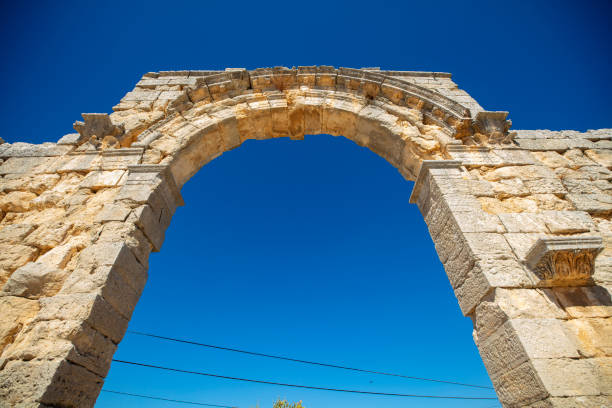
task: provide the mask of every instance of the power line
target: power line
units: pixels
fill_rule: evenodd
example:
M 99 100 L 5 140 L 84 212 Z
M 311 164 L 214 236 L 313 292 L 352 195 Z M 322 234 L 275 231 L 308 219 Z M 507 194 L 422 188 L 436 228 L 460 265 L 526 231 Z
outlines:
M 146 395 L 123 392 L 112 390 L 103 389 L 100 391 L 104 392 L 122 395 L 143 398 L 170 402 L 186 404 L 202 406 L 214 407 L 225 408 L 237 408 L 239 407 L 224 405 L 212 404 L 196 402 L 180 400 L 177 400 L 165 398 Z
M 326 363 L 317 362 L 261 353 L 226 347 L 207 344 L 186 340 L 162 336 L 149 333 L 128 330 L 128 333 L 170 341 L 189 344 L 204 347 L 228 351 L 263 357 L 271 358 L 313 365 L 353 371 L 380 375 L 397 377 L 415 380 L 442 383 L 468 387 L 488 389 L 493 389 L 492 387 L 458 382 L 412 376 L 364 369 L 354 368 Z
M 198 375 L 223 379 L 247 382 L 274 385 L 297 388 L 340 392 L 372 395 L 385 396 L 408 397 L 421 398 L 451 399 L 472 400 L 496 400 L 496 397 L 477 397 L 455 396 L 446 396 L 430 395 L 412 394 L 390 393 L 367 391 L 344 389 L 311 386 L 283 383 L 261 380 L 250 379 L 227 376 L 216 374 L 185 370 L 129 361 L 114 359 L 111 361 L 125 364 L 182 373 Z

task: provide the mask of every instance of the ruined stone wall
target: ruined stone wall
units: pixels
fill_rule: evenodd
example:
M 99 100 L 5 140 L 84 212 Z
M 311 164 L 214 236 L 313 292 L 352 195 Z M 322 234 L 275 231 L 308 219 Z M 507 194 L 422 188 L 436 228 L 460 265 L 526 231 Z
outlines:
M 149 252 L 160 250 L 174 211 L 183 204 L 179 188 L 205 164 L 248 139 L 287 137 L 299 140 L 306 134 L 342 135 L 382 156 L 409 180 L 416 180 L 411 201 L 419 206 L 464 314 L 474 321 L 474 339 L 504 407 L 598 407 L 612 404 L 612 183 L 612 129 L 585 132 L 510 131 L 505 112 L 488 112 L 452 82 L 449 74 L 318 67 L 212 71 L 177 71 L 146 74 L 109 114 L 84 114 L 74 133 L 41 145 L 0 143 L 0 406 L 93 406 L 147 277 Z

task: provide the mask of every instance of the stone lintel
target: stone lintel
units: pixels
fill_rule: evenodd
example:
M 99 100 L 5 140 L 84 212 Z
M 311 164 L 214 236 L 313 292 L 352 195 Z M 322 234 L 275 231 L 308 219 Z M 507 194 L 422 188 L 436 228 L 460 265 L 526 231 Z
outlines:
M 540 284 L 548 286 L 558 286 L 582 284 L 588 284 L 594 272 L 594 260 L 596 256 L 603 248 L 603 241 L 601 237 L 591 236 L 579 236 L 575 237 L 558 237 L 540 238 L 531 248 L 526 256 L 526 264 L 535 274 L 541 280 Z
M 409 201 L 409 202 L 413 204 L 417 202 L 418 198 L 421 188 L 431 169 L 460 169 L 462 163 L 458 160 L 423 160 L 420 167 Z

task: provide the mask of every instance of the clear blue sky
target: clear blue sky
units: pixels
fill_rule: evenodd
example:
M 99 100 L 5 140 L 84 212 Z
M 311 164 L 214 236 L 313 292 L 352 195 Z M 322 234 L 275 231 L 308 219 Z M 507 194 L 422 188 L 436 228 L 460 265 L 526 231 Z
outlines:
M 407 202 L 412 187 L 383 159 L 345 139 L 318 134 L 299 142 L 285 140 L 250 142 L 207 165 L 182 189 L 186 206 L 179 209 L 171 225 L 162 252 L 150 256 L 150 278 L 129 328 L 231 347 L 421 376 L 490 385 L 471 335 L 472 322 L 462 316 L 418 209 Z M 473 2 L 469 1 L 285 2 L 107 2 L 102 6 L 65 2 L 3 2 L 0 27 L 3 130 L 0 136 L 9 142 L 57 141 L 84 112 L 108 112 L 146 71 L 177 69 L 221 69 L 229 67 L 328 65 L 352 67 L 379 66 L 385 69 L 446 71 L 488 110 L 508 110 L 516 128 L 578 129 L 611 127 L 611 14 L 607 2 Z M 117 358 L 227 375 L 312 385 L 390 392 L 494 396 L 489 392 L 303 366 L 173 344 L 127 335 L 116 353 Z M 305 401 L 306 408 L 490 407 L 494 402 L 467 402 L 368 397 L 233 382 L 168 373 L 113 364 L 105 385 L 108 389 L 220 404 L 269 407 L 276 397 Z M 181 406 L 102 393 L 97 407 Z

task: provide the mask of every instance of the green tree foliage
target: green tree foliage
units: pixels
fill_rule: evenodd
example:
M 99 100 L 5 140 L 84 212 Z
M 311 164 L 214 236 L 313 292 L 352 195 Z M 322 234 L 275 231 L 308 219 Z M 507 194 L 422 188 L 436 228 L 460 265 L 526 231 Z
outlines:
M 286 400 L 281 401 L 280 399 L 274 403 L 273 408 L 306 408 L 302 405 L 302 401 L 300 401 L 296 403 L 290 403 Z

